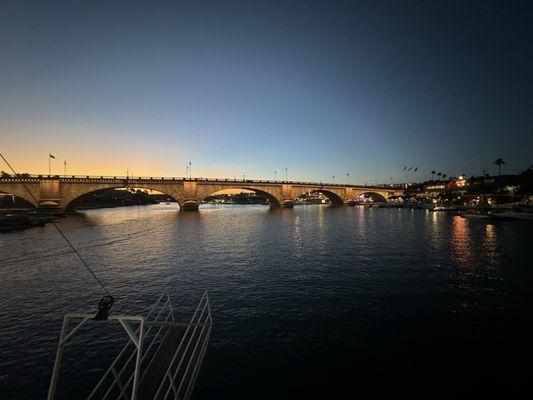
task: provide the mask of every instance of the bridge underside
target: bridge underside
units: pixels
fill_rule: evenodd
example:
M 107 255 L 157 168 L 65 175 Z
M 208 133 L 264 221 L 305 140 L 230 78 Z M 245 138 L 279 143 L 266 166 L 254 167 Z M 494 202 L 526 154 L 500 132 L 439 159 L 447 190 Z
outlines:
M 364 201 L 366 200 L 370 200 L 373 202 L 386 202 L 387 198 L 382 194 L 374 192 L 365 192 L 358 196 L 358 199 L 360 199 Z
M 317 189 L 309 192 L 310 193 L 320 193 L 328 198 L 330 202 L 330 205 L 333 206 L 337 207 L 345 205 L 345 199 L 343 199 L 340 195 L 328 190 L 321 189 Z M 346 199 L 347 203 L 348 199 Z

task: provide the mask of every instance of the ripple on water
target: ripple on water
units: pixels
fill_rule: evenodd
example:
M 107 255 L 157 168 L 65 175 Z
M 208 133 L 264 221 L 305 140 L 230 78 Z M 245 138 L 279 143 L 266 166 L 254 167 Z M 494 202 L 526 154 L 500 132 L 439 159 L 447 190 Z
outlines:
M 410 349 L 410 357 L 426 364 L 436 354 L 426 342 L 451 338 L 440 347 L 460 358 L 466 342 L 470 347 L 475 339 L 490 343 L 490 330 L 502 340 L 515 339 L 494 320 L 508 321 L 533 310 L 527 295 L 533 276 L 526 259 L 532 237 L 530 224 L 489 224 L 440 213 L 396 209 L 338 208 L 303 206 L 288 210 L 271 210 L 262 206 L 202 206 L 200 213 L 179 213 L 174 206 L 148 206 L 86 211 L 59 221 L 63 229 L 118 300 L 113 312 L 142 313 L 167 284 L 178 305 L 177 311 L 186 318 L 204 289 L 209 289 L 215 321 L 211 344 L 196 388 L 196 398 L 258 396 L 257 388 L 270 388 L 277 393 L 290 392 L 303 379 L 323 377 L 314 381 L 338 385 L 358 379 L 360 385 L 392 372 L 382 365 L 398 366 L 402 348 Z M 65 311 L 91 310 L 102 293 L 51 226 L 0 236 L 0 291 L 3 301 L 0 317 L 0 381 L 5 398 L 26 399 L 45 397 L 62 316 Z M 359 372 L 344 381 L 345 373 L 331 366 L 348 364 Z M 79 375 L 75 383 L 64 384 L 71 395 L 89 379 Z M 103 346 L 112 345 L 120 336 L 110 332 Z M 101 368 L 93 362 L 89 376 L 97 376 Z M 97 358 L 97 350 L 90 350 L 82 358 Z M 423 372 L 407 362 L 404 370 Z

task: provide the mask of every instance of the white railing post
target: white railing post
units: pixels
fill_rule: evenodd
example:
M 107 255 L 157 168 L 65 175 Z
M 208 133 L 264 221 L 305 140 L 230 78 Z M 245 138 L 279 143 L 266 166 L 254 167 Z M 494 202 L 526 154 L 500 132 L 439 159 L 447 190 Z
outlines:
M 139 333 L 137 349 L 137 356 L 135 366 L 133 385 L 131 400 L 137 400 L 137 388 L 138 390 L 140 372 L 142 355 L 142 346 L 144 331 L 144 319 L 141 319 Z
M 57 350 L 53 369 L 47 399 L 52 400 L 54 397 L 57 384 L 58 377 L 61 361 L 63 350 L 63 339 L 65 335 L 66 327 L 68 320 L 68 315 L 64 315 L 63 322 L 61 332 Z

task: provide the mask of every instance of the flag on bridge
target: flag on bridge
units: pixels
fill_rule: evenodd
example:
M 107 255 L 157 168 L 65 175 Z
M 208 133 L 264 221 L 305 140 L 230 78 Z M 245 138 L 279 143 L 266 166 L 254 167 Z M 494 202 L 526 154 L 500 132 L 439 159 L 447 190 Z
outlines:
M 55 159 L 55 156 L 50 153 L 49 152 L 49 157 Z

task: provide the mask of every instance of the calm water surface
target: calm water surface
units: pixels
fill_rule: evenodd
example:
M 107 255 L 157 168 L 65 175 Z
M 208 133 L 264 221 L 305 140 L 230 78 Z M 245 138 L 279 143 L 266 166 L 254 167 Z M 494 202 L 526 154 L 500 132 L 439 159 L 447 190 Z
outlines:
M 114 313 L 138 313 L 146 310 L 166 284 L 185 318 L 206 288 L 210 293 L 214 322 L 212 338 L 193 398 L 319 397 L 347 392 L 355 395 L 363 390 L 427 393 L 504 390 L 506 394 L 530 391 L 533 332 L 533 266 L 531 259 L 533 224 L 513 220 L 493 223 L 465 219 L 445 213 L 391 209 L 308 206 L 272 211 L 262 206 L 203 206 L 199 213 L 179 213 L 174 204 L 86 211 L 60 220 L 61 227 L 117 298 Z M 102 292 L 51 226 L 0 235 L 0 383 L 2 399 L 36 399 L 45 397 L 63 314 L 68 311 L 92 311 Z M 90 361 L 107 355 L 110 339 L 101 341 L 99 348 L 78 355 L 78 360 Z M 86 378 L 81 377 L 62 383 L 69 396 L 87 386 Z

